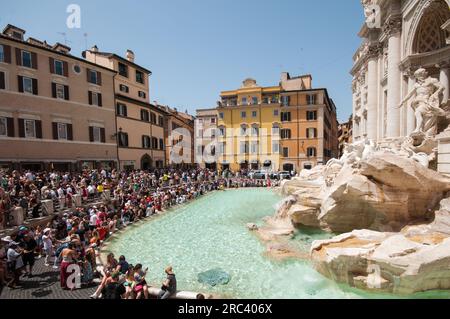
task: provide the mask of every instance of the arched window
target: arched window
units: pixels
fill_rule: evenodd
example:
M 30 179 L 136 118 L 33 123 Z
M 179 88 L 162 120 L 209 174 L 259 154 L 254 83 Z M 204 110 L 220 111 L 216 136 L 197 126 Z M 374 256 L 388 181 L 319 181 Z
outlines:
M 255 124 L 253 124 L 251 130 L 251 135 L 254 136 L 259 136 L 259 125 Z
M 315 157 L 317 156 L 317 152 L 315 147 L 309 147 L 307 150 L 307 156 L 310 157 Z
M 226 127 L 222 126 L 220 126 L 219 129 L 219 136 L 224 137 L 226 136 Z
M 242 124 L 240 130 L 241 136 L 246 136 L 248 133 L 248 126 L 246 124 Z

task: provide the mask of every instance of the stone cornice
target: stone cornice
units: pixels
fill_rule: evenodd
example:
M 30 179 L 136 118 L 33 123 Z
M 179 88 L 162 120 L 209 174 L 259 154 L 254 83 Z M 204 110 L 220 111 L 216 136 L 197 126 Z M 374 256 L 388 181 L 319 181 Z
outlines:
M 365 43 L 364 46 L 359 49 L 360 53 L 361 51 L 361 56 L 350 71 L 351 75 L 355 76 L 366 64 L 369 60 L 373 58 L 377 58 L 381 55 L 383 54 L 383 44 L 382 44 L 378 42 L 373 42 L 375 43 Z
M 446 46 L 440 50 L 418 54 L 411 55 L 407 57 L 401 62 L 399 66 L 401 71 L 406 72 L 413 72 L 421 67 L 426 67 L 438 65 L 443 66 L 448 66 L 450 63 L 450 46 Z

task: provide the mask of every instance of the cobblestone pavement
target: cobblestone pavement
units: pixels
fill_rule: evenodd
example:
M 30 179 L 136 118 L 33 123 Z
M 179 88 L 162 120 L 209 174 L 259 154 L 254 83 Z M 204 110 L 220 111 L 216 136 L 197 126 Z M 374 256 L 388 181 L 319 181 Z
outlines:
M 20 285 L 15 290 L 7 287 L 0 288 L 0 299 L 79 299 L 89 299 L 89 296 L 94 293 L 97 286 L 85 287 L 74 291 L 64 290 L 60 287 L 59 276 L 59 269 L 53 269 L 52 266 L 48 267 L 44 266 L 44 258 L 37 260 L 33 270 L 33 277 L 22 276 Z

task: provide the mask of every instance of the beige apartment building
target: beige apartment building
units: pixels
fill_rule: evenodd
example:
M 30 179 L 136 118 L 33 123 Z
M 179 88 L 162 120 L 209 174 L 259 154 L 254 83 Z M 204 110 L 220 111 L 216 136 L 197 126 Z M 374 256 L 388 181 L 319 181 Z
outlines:
M 164 130 L 164 119 L 166 112 L 150 103 L 149 82 L 151 71 L 135 63 L 135 54 L 128 49 L 124 58 L 113 53 L 100 52 L 95 45 L 91 50 L 83 51 L 83 57 L 88 61 L 115 71 L 114 87 L 116 111 L 117 140 L 118 148 L 118 156 L 121 169 L 141 169 L 162 168 L 166 161 Z
M 200 109 L 196 111 L 195 128 L 195 150 L 196 162 L 203 168 L 213 169 L 213 170 L 217 169 L 216 150 L 217 145 L 216 145 L 215 141 L 217 134 L 217 111 L 214 107 L 213 109 Z
M 44 169 L 73 170 L 85 168 L 113 168 L 117 165 L 116 128 L 114 101 L 114 71 L 99 65 L 71 55 L 69 47 L 58 43 L 52 46 L 45 42 L 32 38 L 24 39 L 26 31 L 8 24 L 0 35 L 0 166 L 4 168 L 27 169 L 39 170 Z
M 194 138 L 195 134 L 194 129 L 194 123 L 195 119 L 194 116 L 190 115 L 186 112 L 181 112 L 174 108 L 167 106 L 157 105 L 161 110 L 165 111 L 166 115 L 164 119 L 164 123 L 166 147 L 166 166 L 177 167 L 191 167 L 195 164 L 194 143 Z

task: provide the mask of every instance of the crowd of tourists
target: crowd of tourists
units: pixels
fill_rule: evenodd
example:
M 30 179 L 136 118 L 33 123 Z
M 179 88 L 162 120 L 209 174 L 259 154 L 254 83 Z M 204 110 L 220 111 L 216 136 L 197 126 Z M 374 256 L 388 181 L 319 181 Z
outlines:
M 2 239 L 4 248 L 0 254 L 0 285 L 7 285 L 12 288 L 20 286 L 22 276 L 32 277 L 35 259 L 44 258 L 45 267 L 52 267 L 60 270 L 60 288 L 71 290 L 100 283 L 91 298 L 149 298 L 149 286 L 145 279 L 147 271 L 142 264 L 130 265 L 124 255 L 117 259 L 110 253 L 103 266 L 97 264 L 98 251 L 103 242 L 118 230 L 138 221 L 160 213 L 173 206 L 186 203 L 212 191 L 244 187 L 270 187 L 277 186 L 279 182 L 268 179 L 258 180 L 250 178 L 246 172 L 231 173 L 230 171 L 218 172 L 200 168 L 196 169 L 165 169 L 150 171 L 126 171 L 86 170 L 80 173 L 16 171 L 9 173 L 0 172 L 0 225 L 5 228 L 10 226 L 11 212 L 17 207 L 23 208 L 24 219 L 35 218 L 44 213 L 41 208 L 42 201 L 49 200 L 58 203 L 59 209 L 47 224 L 34 227 L 20 226 L 14 234 Z M 167 277 L 161 287 L 159 298 L 167 298 L 176 292 L 176 280 L 172 267 L 168 266 L 165 270 Z M 79 275 L 76 281 L 71 280 L 74 270 Z M 82 205 L 76 204 L 76 197 L 81 201 Z

